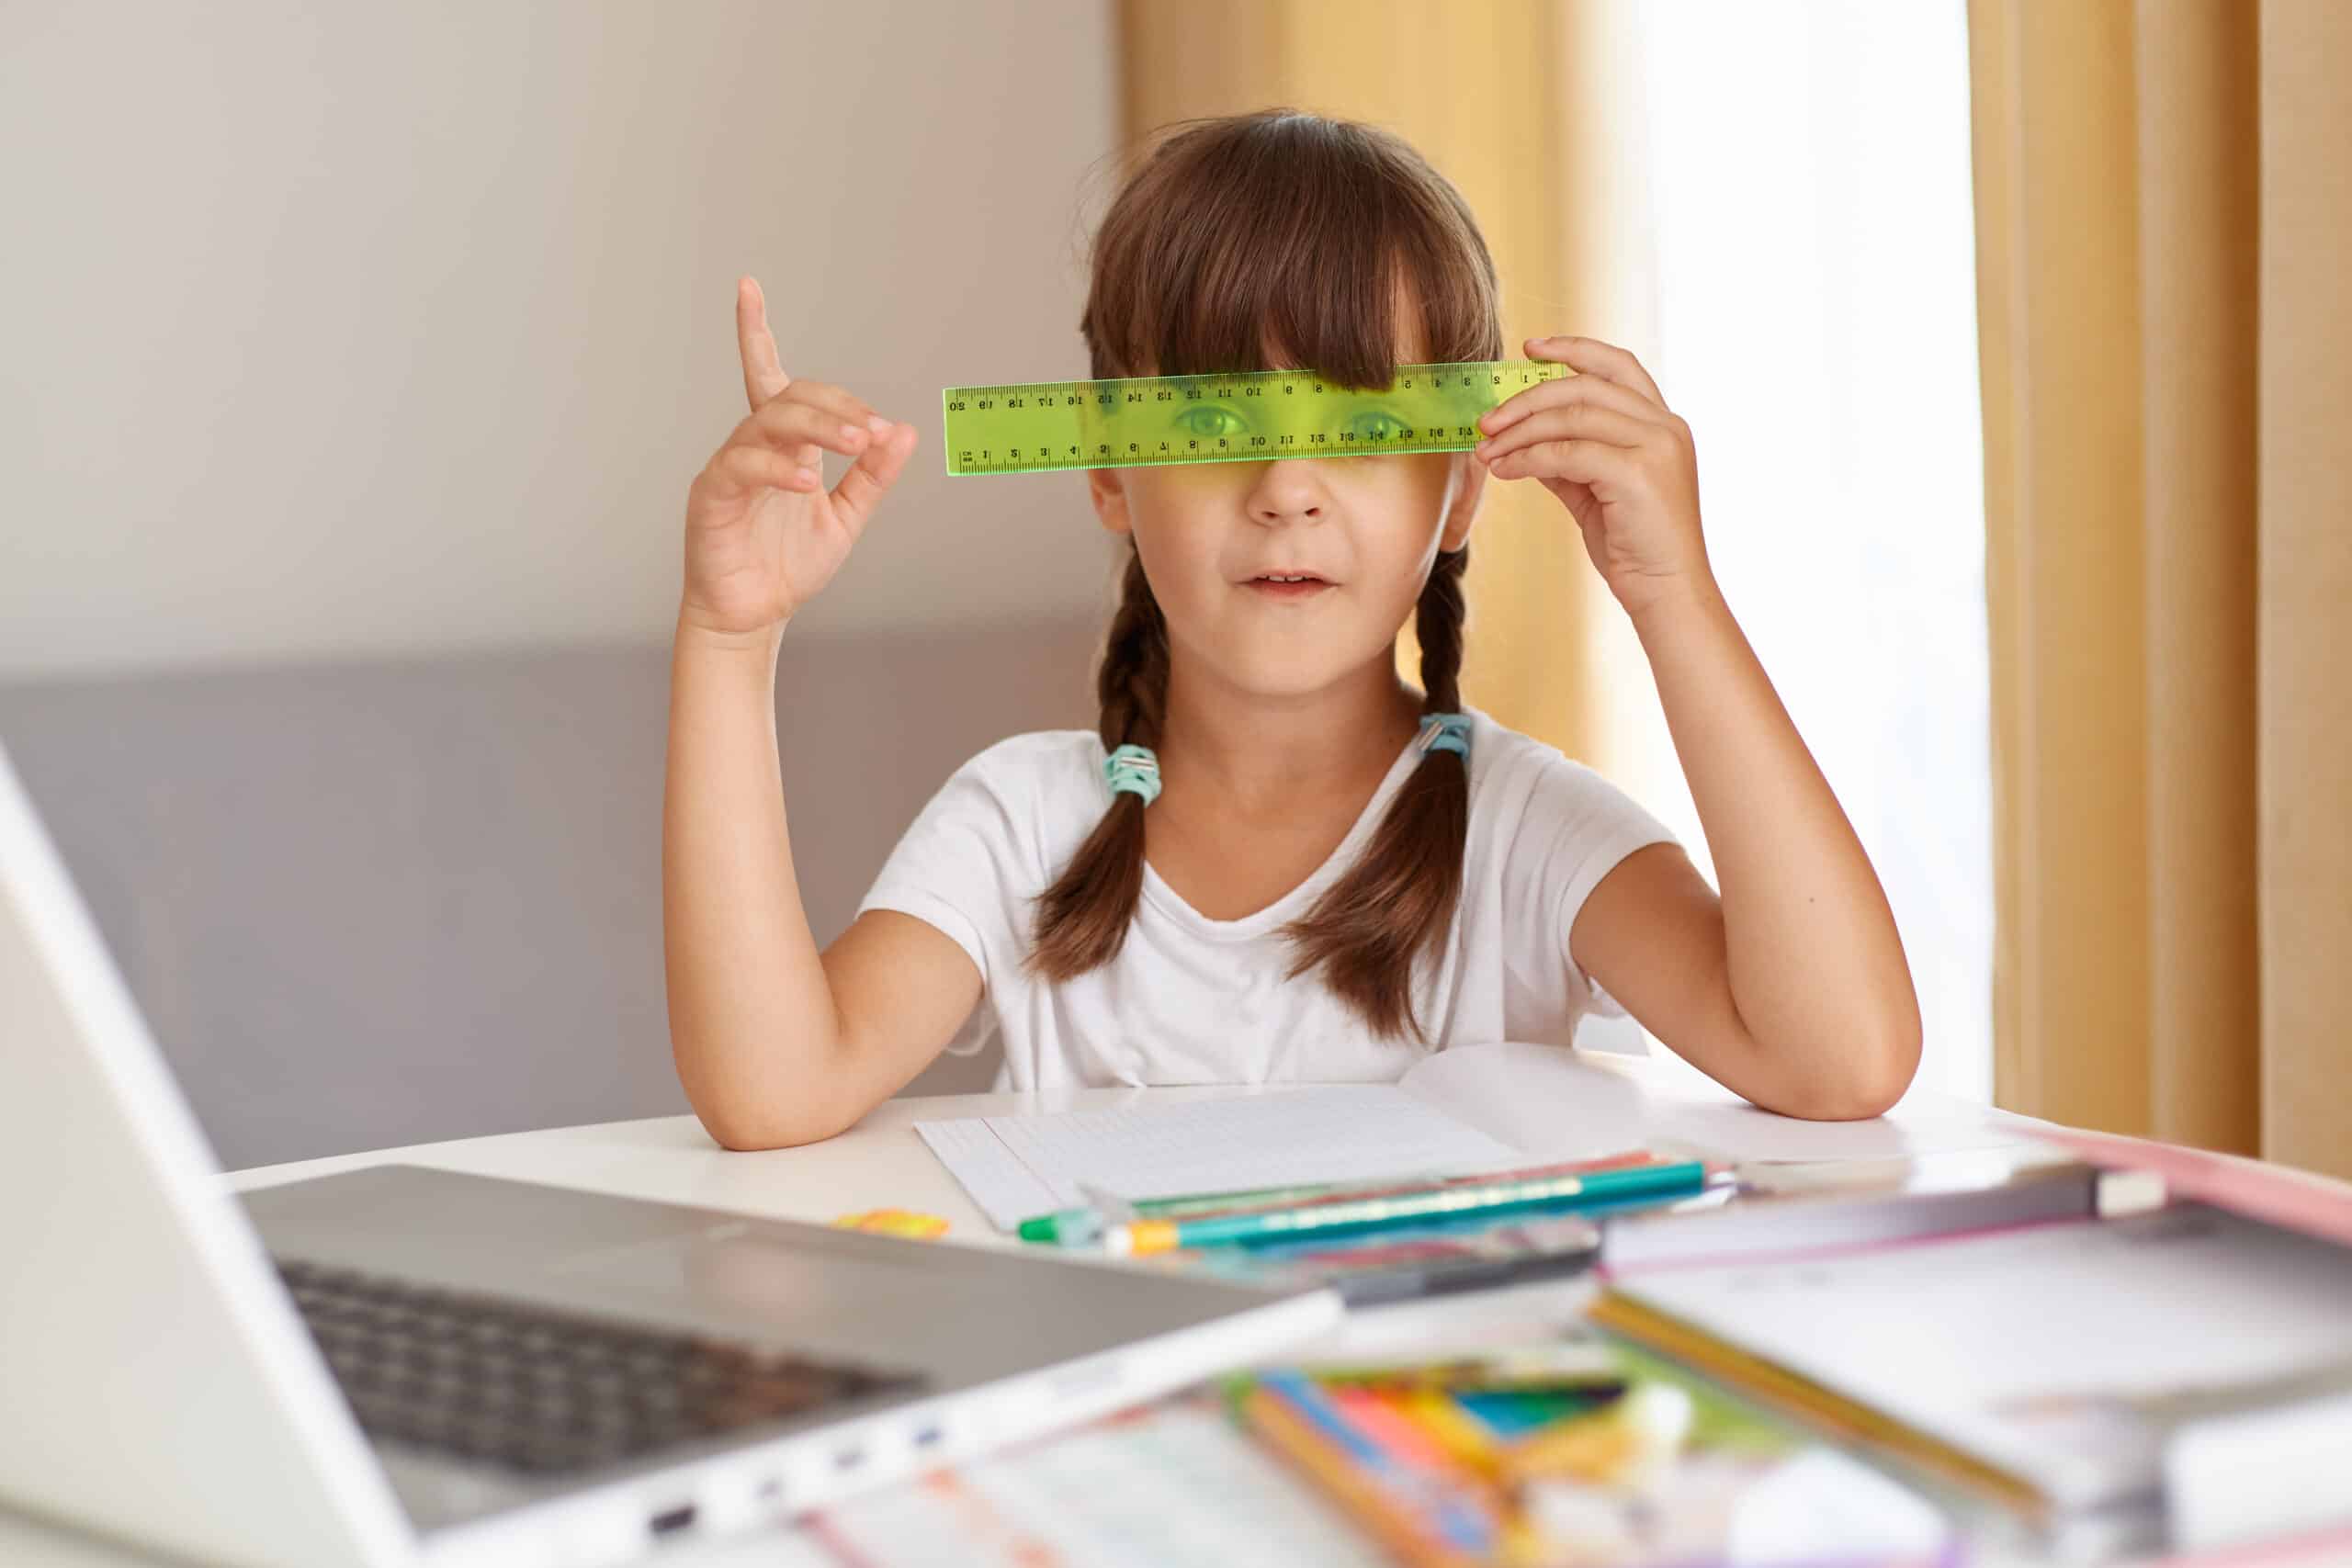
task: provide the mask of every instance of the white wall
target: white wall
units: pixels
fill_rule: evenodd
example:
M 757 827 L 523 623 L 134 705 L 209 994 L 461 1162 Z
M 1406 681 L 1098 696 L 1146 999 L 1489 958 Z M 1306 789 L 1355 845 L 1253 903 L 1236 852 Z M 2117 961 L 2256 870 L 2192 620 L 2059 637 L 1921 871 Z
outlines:
M 13 2 L 0 11 L 0 679 L 85 671 L 263 662 L 322 654 L 667 637 L 676 604 L 681 511 L 687 481 L 745 410 L 731 327 L 734 277 L 763 279 L 788 370 L 845 385 L 926 434 L 899 491 L 807 624 L 842 627 L 1086 611 L 1105 601 L 1106 545 L 1074 476 L 945 479 L 939 457 L 939 389 L 951 382 L 1082 375 L 1083 229 L 1115 177 L 1114 21 L 1102 4 L 758 3 L 107 6 Z

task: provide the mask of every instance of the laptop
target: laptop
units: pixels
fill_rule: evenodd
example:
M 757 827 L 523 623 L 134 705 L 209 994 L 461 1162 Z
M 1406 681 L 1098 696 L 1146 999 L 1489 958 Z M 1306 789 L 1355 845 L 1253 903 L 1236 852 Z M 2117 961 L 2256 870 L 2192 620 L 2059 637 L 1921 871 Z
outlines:
M 1023 1250 L 922 1242 L 412 1167 L 377 1166 L 232 1196 L 8 758 L 0 749 L 0 1504 L 206 1562 L 277 1568 L 423 1563 L 560 1568 L 634 1562 L 666 1543 L 730 1535 L 1174 1389 L 1328 1330 L 1342 1309 L 1328 1289 L 1272 1289 Z

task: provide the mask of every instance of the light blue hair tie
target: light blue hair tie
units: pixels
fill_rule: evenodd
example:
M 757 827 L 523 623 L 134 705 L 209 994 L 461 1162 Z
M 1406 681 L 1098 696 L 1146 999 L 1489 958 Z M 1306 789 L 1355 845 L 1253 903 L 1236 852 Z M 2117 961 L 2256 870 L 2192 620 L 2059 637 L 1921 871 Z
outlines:
M 1162 790 L 1158 760 L 1152 749 L 1126 743 L 1109 752 L 1104 763 L 1105 777 L 1112 794 L 1130 792 L 1140 795 L 1148 807 Z
M 1456 753 L 1467 761 L 1471 718 L 1466 713 L 1423 714 L 1419 721 L 1420 732 L 1416 745 L 1422 751 L 1445 750 Z

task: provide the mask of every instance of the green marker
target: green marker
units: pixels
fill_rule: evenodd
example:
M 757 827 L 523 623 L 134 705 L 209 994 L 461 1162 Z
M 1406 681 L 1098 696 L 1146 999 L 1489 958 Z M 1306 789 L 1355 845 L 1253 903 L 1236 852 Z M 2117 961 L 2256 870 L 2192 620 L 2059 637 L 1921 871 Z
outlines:
M 1105 1228 L 1103 1217 L 1091 1208 L 1081 1207 L 1057 1212 L 1020 1221 L 1016 1233 L 1023 1241 L 1075 1247 L 1088 1246 L 1100 1239 Z

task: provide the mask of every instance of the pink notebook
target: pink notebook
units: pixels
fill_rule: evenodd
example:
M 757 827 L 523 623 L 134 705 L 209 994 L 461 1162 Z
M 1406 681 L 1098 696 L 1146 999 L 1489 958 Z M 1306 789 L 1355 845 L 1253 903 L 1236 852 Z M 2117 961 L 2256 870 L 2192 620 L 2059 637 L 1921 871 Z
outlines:
M 2035 1135 L 2065 1148 L 2086 1161 L 2109 1168 L 2144 1170 L 2163 1179 L 2168 1196 L 2196 1200 L 2267 1223 L 2346 1245 L 2352 1245 L 2352 1184 L 2237 1156 L 2194 1149 L 2147 1139 L 2076 1129 L 2034 1128 Z

